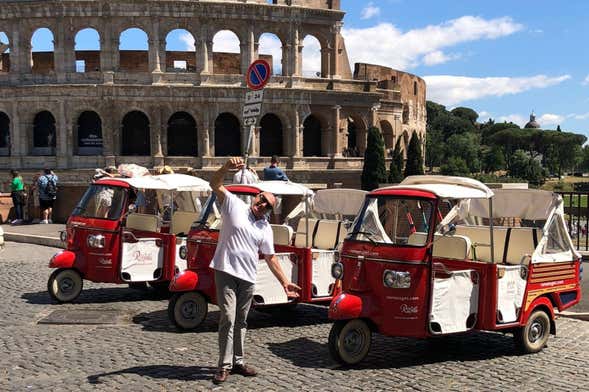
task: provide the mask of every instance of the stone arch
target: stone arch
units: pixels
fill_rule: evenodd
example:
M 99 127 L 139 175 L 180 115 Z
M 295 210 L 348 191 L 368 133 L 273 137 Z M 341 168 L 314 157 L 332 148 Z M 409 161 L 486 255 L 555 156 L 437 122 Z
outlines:
M 165 39 L 166 46 L 165 47 L 165 68 L 166 72 L 195 72 L 196 68 L 196 58 L 195 37 L 190 31 L 180 28 L 176 28 L 168 32 Z
M 56 129 L 56 121 L 51 112 L 45 110 L 37 113 L 34 118 L 33 123 L 33 142 L 32 146 L 34 155 L 55 155 L 56 141 L 57 136 Z
M 260 35 L 258 42 L 259 42 L 258 56 L 260 59 L 264 55 L 268 55 L 272 56 L 271 69 L 272 67 L 272 75 L 283 75 L 283 69 L 284 67 L 282 62 L 283 58 L 283 44 L 281 38 L 276 34 L 268 32 L 265 32 Z
M 40 27 L 35 30 L 31 36 L 31 46 L 32 72 L 43 74 L 54 72 L 55 68 L 54 51 L 54 36 L 53 31 L 46 27 Z
M 347 141 L 344 146 L 344 155 L 347 155 L 351 157 L 359 157 L 363 155 L 366 148 L 367 134 L 367 123 L 360 114 L 353 112 L 346 117 L 346 133 Z
M 395 148 L 395 140 L 393 128 L 389 121 L 385 120 L 381 120 L 379 124 L 380 124 L 381 133 L 382 133 L 384 139 L 385 145 L 385 149 Z
M 147 156 L 151 155 L 150 130 L 150 121 L 146 114 L 140 111 L 136 110 L 127 113 L 124 117 L 122 122 L 121 145 L 121 155 L 132 156 Z
M 212 49 L 213 55 L 213 73 L 218 74 L 241 74 L 241 41 L 238 33 L 229 29 L 222 29 L 214 33 L 212 41 L 213 43 Z
M 305 77 L 324 77 L 322 70 L 323 69 L 322 62 L 322 47 L 321 42 L 314 34 L 307 34 L 303 40 L 302 61 L 302 75 Z
M 149 64 L 149 37 L 146 31 L 138 27 L 131 27 L 122 31 L 119 35 L 119 69 L 123 71 L 132 72 L 148 72 Z
M 7 34 L 0 30 L 0 73 L 5 73 L 10 71 L 10 41 Z
M 241 155 L 241 126 L 237 117 L 231 113 L 227 112 L 219 114 L 215 121 L 215 129 L 214 133 L 215 145 L 215 156 L 237 156 Z
M 101 53 L 100 34 L 96 29 L 89 27 L 81 29 L 77 32 L 74 38 L 75 46 L 75 66 L 76 72 L 86 73 L 87 72 L 100 71 L 100 59 Z
M 75 143 L 77 155 L 101 155 L 103 147 L 102 120 L 99 114 L 94 111 L 89 110 L 87 111 L 83 111 L 79 116 L 77 120 L 77 125 L 75 134 L 76 144 Z
M 8 115 L 0 110 L 0 156 L 10 156 L 10 149 L 11 145 L 10 138 L 10 119 Z
M 181 111 L 173 114 L 169 119 L 167 125 L 167 155 L 172 156 L 198 156 L 198 136 L 196 122 L 193 116 L 186 112 Z
M 262 117 L 260 121 L 260 156 L 270 156 L 275 155 L 282 156 L 284 151 L 283 148 L 283 125 L 281 120 L 275 113 L 268 113 Z
M 323 128 L 322 123 L 317 115 L 311 114 L 303 122 L 303 156 L 323 156 L 322 145 L 322 140 Z

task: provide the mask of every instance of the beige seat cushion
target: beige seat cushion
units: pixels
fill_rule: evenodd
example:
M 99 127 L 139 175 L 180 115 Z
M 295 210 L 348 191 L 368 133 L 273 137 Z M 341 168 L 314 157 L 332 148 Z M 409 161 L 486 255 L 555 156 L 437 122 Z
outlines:
M 306 241 L 305 237 L 306 233 L 306 218 L 301 218 L 298 223 L 296 232 L 295 237 L 295 244 L 294 242 L 295 247 L 306 247 Z M 313 243 L 313 234 L 315 231 L 316 224 L 320 220 L 312 218 L 309 218 L 308 221 L 309 234 L 308 243 L 308 247 L 312 247 Z
M 314 235 L 313 240 L 313 247 L 317 249 L 332 250 L 336 248 L 340 240 L 339 236 L 340 228 L 343 222 L 336 220 L 320 220 L 317 224 L 317 228 Z
M 176 235 L 180 233 L 187 235 L 193 222 L 195 222 L 198 218 L 199 214 L 195 212 L 175 211 L 172 217 L 170 231 L 171 233 Z
M 464 236 L 470 239 L 472 250 L 470 253 L 470 258 L 477 261 L 487 262 L 491 262 L 490 233 L 489 227 L 481 226 L 464 226 L 460 225 L 456 227 L 456 235 Z M 503 256 L 507 231 L 507 228 L 493 228 L 494 250 L 494 259 L 495 263 L 501 263 Z
M 291 244 L 293 234 L 293 230 L 290 226 L 284 225 L 280 225 L 272 224 L 271 226 L 273 233 L 274 240 L 274 244 L 279 245 L 283 245 L 287 246 Z
M 433 250 L 433 257 L 438 258 L 445 258 L 450 259 L 465 260 L 470 257 L 471 245 L 470 239 L 466 236 L 456 235 L 448 236 L 436 235 L 434 239 Z
M 543 236 L 540 228 L 517 227 L 519 228 L 511 228 L 505 262 L 508 264 L 521 264 L 523 259 L 524 264 L 528 264 L 531 257 L 523 257 L 527 255 L 532 255 L 537 245 L 537 241 Z M 536 243 L 534 240 L 534 231 L 536 235 Z
M 127 216 L 126 226 L 128 229 L 132 229 L 150 232 L 159 232 L 159 218 L 155 215 L 146 214 L 132 213 Z

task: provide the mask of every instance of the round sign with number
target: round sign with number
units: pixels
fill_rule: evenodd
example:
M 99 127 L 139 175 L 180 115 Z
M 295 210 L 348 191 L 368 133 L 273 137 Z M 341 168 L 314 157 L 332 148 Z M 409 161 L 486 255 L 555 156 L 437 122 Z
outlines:
M 246 75 L 246 82 L 248 86 L 251 90 L 258 90 L 262 89 L 266 85 L 270 78 L 271 74 L 270 70 L 270 66 L 267 61 L 259 59 L 253 62 L 248 68 Z

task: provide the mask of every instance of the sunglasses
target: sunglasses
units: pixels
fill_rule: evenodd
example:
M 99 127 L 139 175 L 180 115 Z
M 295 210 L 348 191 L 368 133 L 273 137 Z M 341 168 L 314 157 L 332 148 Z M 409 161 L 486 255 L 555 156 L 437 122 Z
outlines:
M 266 197 L 265 197 L 262 193 L 258 194 L 259 200 L 267 206 L 265 208 L 270 211 L 271 209 L 272 211 L 272 206 Z

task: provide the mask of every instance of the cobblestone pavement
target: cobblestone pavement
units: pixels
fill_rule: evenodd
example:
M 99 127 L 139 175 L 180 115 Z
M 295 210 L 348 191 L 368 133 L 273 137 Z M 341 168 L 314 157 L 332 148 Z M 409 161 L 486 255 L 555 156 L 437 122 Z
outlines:
M 328 357 L 327 338 L 331 326 L 324 307 L 302 306 L 288 313 L 271 315 L 254 311 L 250 315 L 246 358 L 261 371 L 258 377 L 248 378 L 234 375 L 220 388 L 210 381 L 217 360 L 216 321 L 218 314 L 216 307 L 211 305 L 209 315 L 198 332 L 180 333 L 168 322 L 166 312 L 167 300 L 149 291 L 132 290 L 122 286 L 85 283 L 84 291 L 75 304 L 54 305 L 46 292 L 46 284 L 50 271 L 46 266 L 55 249 L 25 244 L 8 243 L 7 248 L 0 256 L 0 290 L 3 300 L 0 306 L 0 390 L 65 390 L 183 391 L 206 390 L 251 391 L 305 390 L 486 391 L 585 391 L 589 390 L 589 322 L 560 318 L 557 323 L 558 335 L 549 339 L 549 346 L 539 354 L 518 356 L 513 349 L 511 336 L 491 333 L 477 333 L 462 337 L 449 337 L 435 342 L 375 336 L 370 354 L 360 366 L 353 368 L 338 367 Z M 38 324 L 39 320 L 56 310 L 117 310 L 128 316 L 115 325 L 66 325 Z

